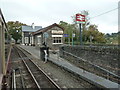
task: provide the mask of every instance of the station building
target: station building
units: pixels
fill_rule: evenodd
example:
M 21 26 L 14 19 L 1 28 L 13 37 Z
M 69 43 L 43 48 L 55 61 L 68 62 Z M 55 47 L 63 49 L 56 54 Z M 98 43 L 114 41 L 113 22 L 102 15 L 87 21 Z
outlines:
M 55 23 L 51 25 L 44 28 L 43 28 L 40 26 L 39 26 L 35 28 L 35 25 L 33 30 L 33 25 L 32 27 L 30 26 L 22 26 L 22 44 L 25 45 L 32 45 L 38 47 L 42 45 L 44 43 L 51 49 L 55 49 L 53 50 L 60 48 L 58 47 L 64 43 L 64 39 L 63 35 L 64 33 L 64 29 L 59 25 Z
M 33 22 L 31 26 L 22 26 L 22 45 L 34 45 L 34 39 L 31 34 L 31 33 L 36 31 L 42 28 L 42 26 L 34 26 L 34 24 Z
M 64 42 L 64 36 L 63 38 L 64 29 L 59 25 L 55 23 L 51 25 L 41 29 L 33 33 L 32 34 L 35 39 L 35 46 L 39 46 L 43 44 L 44 43 L 51 49 L 58 49 L 60 45 L 62 45 Z

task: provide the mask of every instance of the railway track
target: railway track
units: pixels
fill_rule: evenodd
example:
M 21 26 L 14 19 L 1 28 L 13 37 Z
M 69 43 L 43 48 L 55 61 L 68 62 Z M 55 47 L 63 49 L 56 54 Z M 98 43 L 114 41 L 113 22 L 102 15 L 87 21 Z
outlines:
M 78 80 L 80 80 L 80 83 L 82 87 L 79 87 L 84 89 L 88 88 L 86 89 L 90 88 L 99 90 L 103 90 L 101 89 L 100 89 L 96 86 L 92 84 L 91 83 L 79 78 L 77 75 L 76 78 Z M 26 53 L 29 53 L 27 54 L 28 56 L 28 57 L 32 58 L 31 55 L 32 54 L 28 52 L 22 48 L 19 47 L 20 49 Z M 38 62 L 40 61 L 35 60 L 35 63 L 39 66 Z M 57 67 L 61 68 L 60 67 L 50 62 L 52 64 L 56 66 L 55 69 Z M 71 74 L 71 73 L 65 70 L 67 72 L 70 74 Z M 71 77 L 76 77 L 74 75 Z M 63 70 L 62 67 L 61 69 Z M 64 89 L 63 87 L 62 89 Z
M 35 63 L 31 56 L 30 59 L 28 54 L 26 53 L 29 53 L 23 50 L 23 49 L 18 47 L 14 47 L 16 51 L 16 55 L 17 53 L 19 57 L 19 62 L 21 66 L 20 67 L 20 68 L 22 72 L 23 80 L 25 81 L 23 81 L 25 85 L 25 89 L 28 88 L 30 88 L 42 90 L 44 88 L 53 88 L 51 89 L 55 88 L 55 90 L 61 90 L 61 88 L 47 75 L 39 66 L 38 68 L 39 64 L 38 63 L 37 64 L 35 60 Z M 85 89 L 87 88 L 91 88 L 97 90 L 104 90 L 101 88 L 97 88 L 99 87 L 95 86 L 89 82 L 85 81 L 81 79 L 81 83 L 80 83 Z M 18 88 L 17 84 L 13 84 L 17 86 L 15 87 Z M 14 71 L 20 71 L 18 70 L 14 69 L 16 70 Z M 18 80 L 17 78 L 16 81 Z M 19 76 L 18 74 L 17 76 Z M 22 85 L 21 83 L 20 85 Z M 62 89 L 64 89 L 63 87 Z
M 18 88 L 21 88 L 23 90 L 25 89 L 25 83 L 24 82 L 22 73 L 20 69 L 19 68 L 15 70 L 12 70 L 12 89 L 16 90 L 14 89 Z
M 15 90 L 18 88 L 23 88 L 23 89 L 31 87 L 37 89 L 42 90 L 44 88 L 53 88 L 57 90 L 61 90 L 61 89 L 48 75 L 39 67 L 28 57 L 27 56 L 27 55 L 18 48 L 16 47 L 14 47 L 16 51 L 16 54 L 17 52 L 21 60 L 21 62 L 19 63 L 25 64 L 20 68 L 16 68 L 18 69 L 13 70 L 12 77 L 12 89 Z M 31 84 L 26 84 L 26 78 L 28 80 L 27 82 Z M 19 78 L 16 77 L 19 76 Z M 27 75 L 26 73 L 27 71 Z M 29 85 L 31 86 L 28 86 Z

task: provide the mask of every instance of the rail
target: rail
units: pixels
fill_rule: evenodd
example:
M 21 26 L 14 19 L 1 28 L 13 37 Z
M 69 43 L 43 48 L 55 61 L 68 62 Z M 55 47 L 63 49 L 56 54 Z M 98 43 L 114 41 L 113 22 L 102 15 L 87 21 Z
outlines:
M 17 50 L 18 54 L 22 60 L 26 67 L 31 76 L 35 83 L 38 89 L 39 88 L 40 89 L 41 88 L 38 83 L 30 69 L 27 64 L 24 60 L 24 57 L 23 59 L 21 55 Z
M 22 53 L 28 58 L 28 60 L 32 62 L 39 70 L 40 71 L 44 74 L 51 83 L 59 90 L 61 90 L 61 87 L 60 89 L 59 85 L 56 84 L 44 71 L 39 67 L 38 66 L 38 65 L 34 63 L 31 59 L 32 58 L 30 58 L 19 48 L 18 48 L 21 52 Z M 28 69 L 32 76 L 36 84 L 40 90 L 41 90 L 41 87 L 37 81 L 32 73 L 32 72 L 26 62 L 25 61 L 24 59 L 23 61 L 25 64 L 27 68 L 28 68 L 30 69 Z M 21 54 L 20 57 L 22 58 Z
M 12 90 L 16 90 L 16 81 L 15 74 L 15 70 L 12 70 Z
M 21 70 L 20 68 L 19 70 L 20 74 L 21 78 L 20 76 L 22 85 L 22 90 L 26 89 L 25 88 L 25 85 L 23 77 Z

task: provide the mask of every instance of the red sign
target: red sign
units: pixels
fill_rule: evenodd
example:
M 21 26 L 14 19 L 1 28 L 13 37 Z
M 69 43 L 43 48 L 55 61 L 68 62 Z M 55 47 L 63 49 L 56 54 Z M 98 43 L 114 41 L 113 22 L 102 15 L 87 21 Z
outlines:
M 76 21 L 85 22 L 85 15 L 80 14 L 76 14 Z

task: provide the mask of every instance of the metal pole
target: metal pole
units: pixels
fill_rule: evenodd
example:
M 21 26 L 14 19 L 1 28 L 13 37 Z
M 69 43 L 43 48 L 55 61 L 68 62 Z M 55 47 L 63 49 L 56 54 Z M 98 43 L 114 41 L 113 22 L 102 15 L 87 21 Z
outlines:
M 82 45 L 82 34 L 81 23 L 79 24 L 80 32 L 80 45 Z
M 70 35 L 69 37 L 69 46 L 70 44 Z
M 73 31 L 72 33 L 72 47 L 73 45 Z

